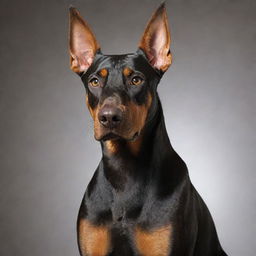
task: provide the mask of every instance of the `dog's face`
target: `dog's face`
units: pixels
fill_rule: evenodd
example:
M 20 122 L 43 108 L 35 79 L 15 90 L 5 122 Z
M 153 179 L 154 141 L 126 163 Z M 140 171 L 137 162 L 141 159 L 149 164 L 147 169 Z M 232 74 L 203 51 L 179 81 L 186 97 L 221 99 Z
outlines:
M 170 37 L 165 8 L 162 4 L 152 17 L 148 24 L 140 42 L 138 51 L 134 54 L 116 55 L 103 55 L 97 42 L 92 32 L 86 23 L 81 17 L 77 10 L 73 8 L 70 9 L 70 45 L 71 69 L 80 75 L 86 89 L 86 101 L 91 115 L 94 121 L 94 131 L 96 140 L 111 140 L 121 138 L 127 140 L 134 140 L 139 136 L 146 123 L 154 113 L 157 107 L 156 100 L 156 88 L 161 76 L 167 69 L 171 63 L 170 44 Z
M 148 63 L 141 53 L 134 54 L 110 56 L 99 54 L 96 55 L 93 63 L 86 73 L 82 76 L 82 80 L 85 86 L 87 93 L 87 104 L 94 121 L 94 126 L 95 138 L 98 140 L 114 139 L 120 137 L 129 140 L 135 139 L 140 133 L 143 128 L 149 112 L 152 102 L 153 85 L 151 81 L 155 81 L 156 72 Z

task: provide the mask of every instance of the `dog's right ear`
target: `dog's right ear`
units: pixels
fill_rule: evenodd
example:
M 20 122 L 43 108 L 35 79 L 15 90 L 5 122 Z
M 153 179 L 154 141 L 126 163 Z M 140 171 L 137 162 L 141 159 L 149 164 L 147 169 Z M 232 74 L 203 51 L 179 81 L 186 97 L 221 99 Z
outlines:
M 78 74 L 80 74 L 88 69 L 92 63 L 96 53 L 100 48 L 94 35 L 88 25 L 83 19 L 80 15 L 76 8 L 70 7 L 69 12 L 70 17 L 69 24 L 69 41 L 70 61 L 71 69 Z

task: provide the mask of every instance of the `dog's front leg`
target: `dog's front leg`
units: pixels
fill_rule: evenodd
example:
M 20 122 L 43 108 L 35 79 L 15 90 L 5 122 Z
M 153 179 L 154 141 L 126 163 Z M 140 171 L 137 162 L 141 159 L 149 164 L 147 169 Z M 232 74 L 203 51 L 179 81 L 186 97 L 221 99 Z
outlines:
M 84 219 L 80 219 L 78 223 L 78 241 L 81 255 L 84 256 L 107 256 L 110 250 L 110 232 L 107 226 L 96 226 L 89 222 L 88 220 Z

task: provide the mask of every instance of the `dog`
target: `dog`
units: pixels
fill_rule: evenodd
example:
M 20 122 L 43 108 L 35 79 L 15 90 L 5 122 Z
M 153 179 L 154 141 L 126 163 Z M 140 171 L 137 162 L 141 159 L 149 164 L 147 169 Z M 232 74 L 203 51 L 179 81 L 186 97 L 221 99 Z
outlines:
M 72 70 L 80 76 L 86 90 L 86 100 L 88 108 L 94 122 L 94 135 L 96 140 L 100 142 L 102 150 L 102 158 L 87 188 L 80 207 L 77 223 L 77 236 L 80 255 L 86 256 L 227 256 L 221 247 L 212 218 L 207 207 L 200 196 L 191 183 L 186 165 L 172 147 L 166 130 L 162 107 L 157 91 L 157 87 L 163 75 L 171 64 L 172 60 L 170 49 L 171 41 L 165 5 L 163 3 L 154 13 L 147 25 L 136 52 L 131 54 L 113 55 L 103 55 L 92 31 L 86 22 L 74 7 L 70 7 L 69 50 Z

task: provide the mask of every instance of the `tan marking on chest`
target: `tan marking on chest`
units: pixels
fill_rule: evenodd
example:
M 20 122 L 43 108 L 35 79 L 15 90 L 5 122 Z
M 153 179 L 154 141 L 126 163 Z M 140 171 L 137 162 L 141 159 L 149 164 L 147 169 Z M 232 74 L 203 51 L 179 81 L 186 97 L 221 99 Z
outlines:
M 171 248 L 171 243 L 172 227 L 173 226 L 169 225 L 150 231 L 145 231 L 140 228 L 136 228 L 135 231 L 135 240 L 136 246 L 140 256 L 168 256 L 170 252 Z
M 107 227 L 101 226 L 97 226 L 93 225 L 86 220 L 82 219 L 79 224 L 78 231 L 79 229 L 79 245 L 83 256 L 106 256 L 108 253 L 110 249 L 110 233 Z

